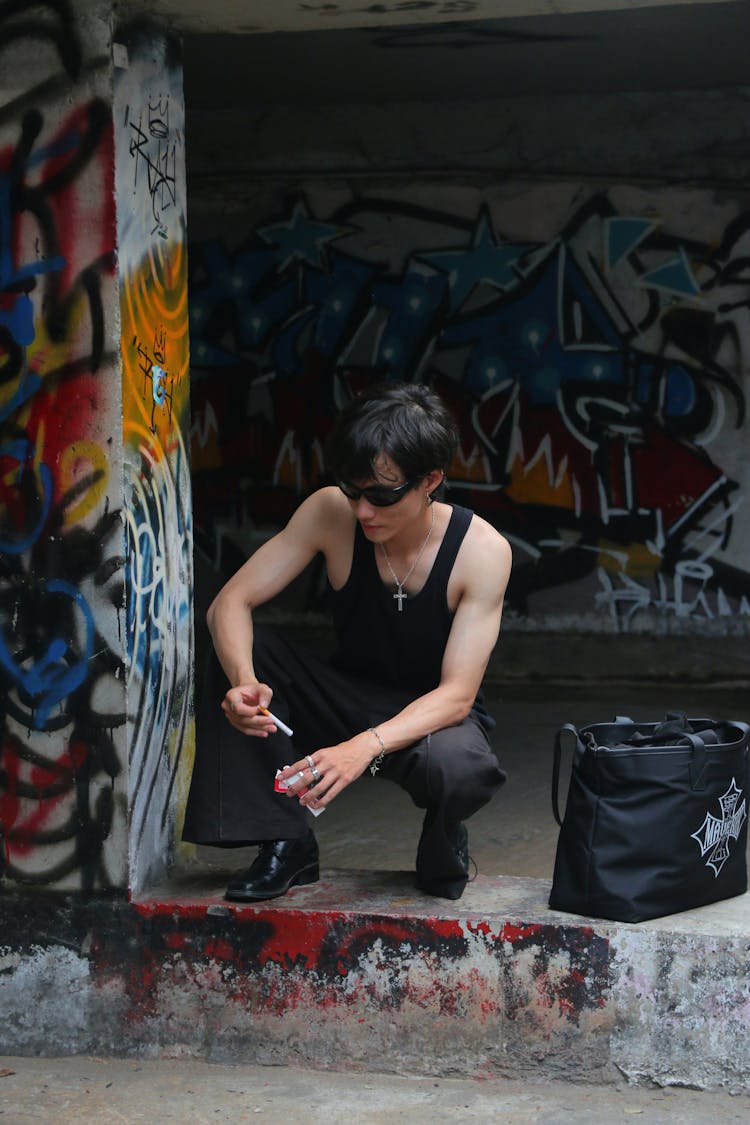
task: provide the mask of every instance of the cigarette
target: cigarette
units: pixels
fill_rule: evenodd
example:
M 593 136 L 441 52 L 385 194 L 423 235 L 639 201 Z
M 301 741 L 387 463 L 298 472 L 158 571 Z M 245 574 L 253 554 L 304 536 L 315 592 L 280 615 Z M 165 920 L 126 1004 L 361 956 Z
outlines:
M 281 731 L 290 737 L 293 735 L 293 730 L 266 708 L 261 706 L 259 709 L 263 714 L 270 718 Z

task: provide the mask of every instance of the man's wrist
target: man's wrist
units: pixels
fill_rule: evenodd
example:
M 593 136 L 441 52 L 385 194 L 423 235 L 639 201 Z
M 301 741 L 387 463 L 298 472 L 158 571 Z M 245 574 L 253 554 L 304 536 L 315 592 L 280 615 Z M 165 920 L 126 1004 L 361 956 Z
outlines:
M 256 686 L 259 682 L 253 670 L 245 668 L 238 671 L 231 677 L 231 683 L 234 688 Z
M 376 752 L 370 763 L 369 768 L 372 775 L 375 776 L 381 766 L 387 752 L 386 746 L 378 730 L 374 727 L 369 727 L 368 730 L 373 736 L 376 744 Z

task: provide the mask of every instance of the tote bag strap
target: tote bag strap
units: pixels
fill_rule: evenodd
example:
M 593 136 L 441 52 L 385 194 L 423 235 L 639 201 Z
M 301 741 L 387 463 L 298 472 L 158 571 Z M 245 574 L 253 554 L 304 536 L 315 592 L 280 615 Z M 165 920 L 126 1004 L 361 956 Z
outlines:
M 578 729 L 572 723 L 565 723 L 558 731 L 555 739 L 552 776 L 552 809 L 555 820 L 558 826 L 562 825 L 559 809 L 559 799 L 558 794 L 562 752 L 562 735 L 566 732 L 572 733 L 576 740 L 576 747 L 580 752 L 584 749 Z
M 693 748 L 689 771 L 691 790 L 696 791 L 702 790 L 706 788 L 704 776 L 708 758 L 705 741 L 700 735 L 693 733 L 683 733 L 680 737 L 689 741 Z

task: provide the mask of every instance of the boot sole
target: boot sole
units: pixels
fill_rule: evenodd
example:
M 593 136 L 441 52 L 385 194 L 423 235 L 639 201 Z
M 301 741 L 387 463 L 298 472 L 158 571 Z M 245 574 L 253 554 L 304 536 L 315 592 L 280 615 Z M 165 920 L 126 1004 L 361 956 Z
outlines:
M 319 881 L 319 865 L 315 864 L 304 868 L 293 876 L 291 880 L 283 887 L 272 892 L 264 892 L 257 894 L 242 891 L 232 892 L 228 890 L 224 896 L 226 900 L 244 902 L 263 901 L 283 896 L 294 886 L 310 885 Z

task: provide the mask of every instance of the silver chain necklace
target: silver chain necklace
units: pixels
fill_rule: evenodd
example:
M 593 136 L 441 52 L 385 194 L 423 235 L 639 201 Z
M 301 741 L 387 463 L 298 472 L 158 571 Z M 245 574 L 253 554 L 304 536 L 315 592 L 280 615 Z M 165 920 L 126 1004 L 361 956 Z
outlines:
M 403 588 L 408 581 L 416 567 L 425 549 L 433 531 L 435 519 L 435 514 L 434 505 L 431 505 L 431 522 L 426 536 L 408 572 L 403 580 L 399 580 L 393 569 L 384 542 L 380 543 L 388 569 L 397 587 L 397 591 L 393 594 L 393 598 L 398 601 L 398 611 L 403 612 L 403 603 L 408 597 Z

